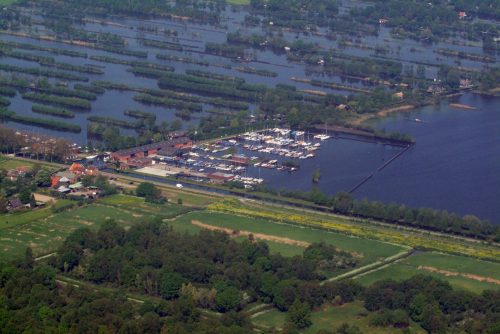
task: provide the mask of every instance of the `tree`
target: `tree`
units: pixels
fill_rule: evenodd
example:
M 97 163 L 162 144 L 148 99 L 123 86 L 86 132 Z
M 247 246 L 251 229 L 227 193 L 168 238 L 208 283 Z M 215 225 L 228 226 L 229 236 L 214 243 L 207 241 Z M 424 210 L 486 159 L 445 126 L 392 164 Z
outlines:
M 160 192 L 156 187 L 154 184 L 147 182 L 143 182 L 138 185 L 138 186 L 136 190 L 136 195 L 140 197 L 149 197 L 154 198 L 159 196 Z
M 340 213 L 347 214 L 345 213 L 350 213 L 353 208 L 354 204 L 354 201 L 350 193 L 344 192 L 339 192 L 334 198 L 334 210 L 338 211 Z
M 4 196 L 0 195 L 0 214 L 3 213 L 4 213 L 8 212 L 7 207 L 7 200 Z
M 145 314 L 138 320 L 138 328 L 140 329 L 139 333 L 159 333 L 161 329 L 161 326 L 160 319 L 157 313 L 149 312 Z
M 410 315 L 412 319 L 418 322 L 419 322 L 423 320 L 423 312 L 425 307 L 429 302 L 427 297 L 422 293 L 417 293 L 413 298 L 409 306 L 410 311 Z
M 447 323 L 446 319 L 441 310 L 437 302 L 433 302 L 425 305 L 421 317 L 422 318 L 421 325 L 422 327 L 431 333 L 446 333 Z
M 29 203 L 31 208 L 32 208 L 36 207 L 36 202 L 34 194 L 31 194 L 30 201 Z
M 25 251 L 24 261 L 22 262 L 21 266 L 25 268 L 33 268 L 34 262 L 35 264 L 33 252 L 31 248 L 32 247 L 27 247 Z
M 92 185 L 94 181 L 94 177 L 91 175 L 87 175 L 83 176 L 81 181 L 83 186 L 86 187 L 92 186 Z
M 173 131 L 177 131 L 181 129 L 182 127 L 182 121 L 176 118 L 170 125 L 170 130 Z
M 111 150 L 115 150 L 119 149 L 121 145 L 120 138 L 120 132 L 118 128 L 111 126 L 106 128 L 103 133 L 102 136 L 104 142 L 106 147 L 107 148 Z
M 356 326 L 347 324 L 348 323 L 344 323 L 336 330 L 336 334 L 362 334 L 361 330 Z
M 311 311 L 310 307 L 307 303 L 303 303 L 297 298 L 289 309 L 287 315 L 287 321 L 293 324 L 299 329 L 303 329 L 308 327 L 312 325 L 311 316 Z
M 36 184 L 40 187 L 47 187 L 51 185 L 51 174 L 49 170 L 45 169 L 40 169 L 36 174 L 35 179 L 34 179 Z
M 29 204 L 31 201 L 31 192 L 29 188 L 26 187 L 22 189 L 21 190 L 19 194 L 19 200 L 24 204 Z
M 168 300 L 173 299 L 178 297 L 182 286 L 185 281 L 182 275 L 175 272 L 165 271 L 161 274 L 160 283 L 160 293 L 162 297 Z
M 224 287 L 223 290 L 218 292 L 216 296 L 215 301 L 216 307 L 219 312 L 227 312 L 231 310 L 234 310 L 238 308 L 241 302 L 241 298 L 240 291 L 234 287 L 230 286 L 228 287 Z

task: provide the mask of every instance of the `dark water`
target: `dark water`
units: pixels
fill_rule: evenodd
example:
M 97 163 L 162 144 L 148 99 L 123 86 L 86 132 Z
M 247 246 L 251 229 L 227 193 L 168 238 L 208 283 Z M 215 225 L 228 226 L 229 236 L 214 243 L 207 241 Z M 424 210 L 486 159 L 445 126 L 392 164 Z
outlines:
M 268 180 L 273 187 L 300 190 L 310 190 L 313 186 L 311 181 L 313 171 L 319 167 L 321 171 L 321 180 L 318 188 L 327 193 L 333 194 L 339 191 L 348 191 L 364 178 L 374 172 L 374 177 L 352 193 L 357 198 L 366 198 L 388 202 L 403 203 L 413 207 L 429 207 L 443 209 L 463 215 L 473 214 L 500 224 L 500 98 L 489 98 L 467 93 L 458 102 L 475 106 L 478 110 L 451 109 L 445 101 L 441 105 L 425 107 L 410 113 L 396 114 L 386 119 L 374 122 L 377 127 L 392 131 L 398 131 L 411 134 L 416 140 L 417 144 L 381 171 L 376 170 L 402 149 L 383 145 L 340 139 L 333 139 L 322 145 L 315 158 L 301 163 L 300 171 L 290 174 L 273 170 L 261 170 L 261 175 Z M 250 172 L 254 175 L 259 173 L 253 167 Z M 421 119 L 422 123 L 414 122 L 415 117 Z
M 450 108 L 447 104 L 424 108 L 409 115 L 399 115 L 377 123 L 377 125 L 391 131 L 400 131 L 409 133 L 417 139 L 417 145 L 360 189 L 356 196 L 361 197 L 366 196 L 384 201 L 394 201 L 406 203 L 413 206 L 426 206 L 445 209 L 462 214 L 471 213 L 500 224 L 500 98 L 487 98 L 471 94 L 459 98 L 459 102 L 477 107 L 477 110 L 459 110 Z M 406 117 L 423 119 L 424 123 L 407 122 Z

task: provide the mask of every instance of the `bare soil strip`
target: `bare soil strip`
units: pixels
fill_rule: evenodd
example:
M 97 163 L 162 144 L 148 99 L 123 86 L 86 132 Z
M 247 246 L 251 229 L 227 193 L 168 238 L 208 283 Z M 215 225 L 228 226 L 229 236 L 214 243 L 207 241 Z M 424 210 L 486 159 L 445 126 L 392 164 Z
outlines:
M 459 276 L 478 281 L 482 282 L 486 282 L 495 284 L 500 285 L 500 280 L 488 277 L 481 276 L 472 274 L 456 272 L 443 270 L 428 266 L 420 266 L 416 269 L 423 270 L 425 270 L 431 272 L 442 274 L 446 276 Z
M 264 240 L 269 241 L 306 248 L 311 244 L 306 242 L 291 239 L 283 237 L 279 237 L 265 234 L 258 233 L 254 233 L 247 231 L 234 230 L 232 229 L 215 226 L 209 225 L 196 220 L 192 220 L 191 223 L 196 226 L 209 230 L 223 232 L 233 237 L 236 237 L 253 235 L 253 238 L 257 240 Z
M 464 104 L 455 103 L 451 103 L 448 105 L 452 108 L 458 109 L 473 110 L 477 110 L 477 108 L 476 107 Z
M 38 202 L 48 203 L 49 202 L 56 202 L 57 200 L 56 198 L 42 194 L 36 193 L 34 193 L 35 200 Z
M 390 114 L 398 112 L 407 112 L 411 111 L 416 107 L 413 105 L 408 104 L 400 106 L 391 108 L 389 108 L 384 109 L 374 114 L 367 114 L 362 116 L 358 118 L 351 123 L 354 125 L 359 125 L 368 120 L 369 119 L 377 117 L 382 118 L 387 116 Z

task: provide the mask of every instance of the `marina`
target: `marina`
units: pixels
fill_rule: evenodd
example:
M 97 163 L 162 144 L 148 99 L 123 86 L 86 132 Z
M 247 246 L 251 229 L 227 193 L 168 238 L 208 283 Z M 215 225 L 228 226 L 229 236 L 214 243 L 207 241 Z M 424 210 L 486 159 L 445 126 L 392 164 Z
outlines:
M 302 131 L 294 131 L 284 128 L 272 128 L 268 130 L 247 132 L 244 134 L 213 142 L 193 145 L 190 149 L 184 152 L 173 151 L 166 154 L 161 151 L 148 157 L 150 165 L 141 167 L 137 172 L 159 176 L 171 176 L 191 178 L 195 180 L 219 183 L 226 182 L 234 182 L 241 183 L 246 188 L 264 183 L 268 180 L 260 176 L 260 169 L 265 169 L 291 173 L 296 172 L 300 167 L 300 161 L 306 159 L 313 159 L 323 143 L 332 138 L 325 134 L 316 135 Z

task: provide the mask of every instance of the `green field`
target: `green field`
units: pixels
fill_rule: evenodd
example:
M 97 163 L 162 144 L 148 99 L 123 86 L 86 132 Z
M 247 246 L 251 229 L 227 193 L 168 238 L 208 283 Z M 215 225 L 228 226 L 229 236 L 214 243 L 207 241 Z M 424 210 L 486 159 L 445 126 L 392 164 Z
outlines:
M 500 285 L 466 277 L 445 275 L 445 273 L 437 273 L 417 268 L 420 266 L 432 267 L 444 271 L 475 275 L 482 277 L 500 280 L 500 264 L 491 262 L 483 261 L 461 256 L 457 256 L 438 253 L 429 252 L 416 254 L 374 272 L 359 276 L 357 280 L 365 285 L 369 285 L 377 281 L 385 279 L 389 279 L 401 280 L 409 278 L 417 274 L 428 274 L 441 279 L 445 279 L 456 288 L 463 289 L 479 293 L 487 289 L 499 289 Z
M 107 220 L 112 219 L 119 223 L 121 227 L 127 228 L 136 223 L 151 217 L 170 218 L 182 213 L 185 209 L 177 204 L 156 205 L 145 203 L 143 199 L 130 196 L 116 195 L 86 206 L 59 213 L 53 214 L 49 208 L 12 215 L 6 215 L 0 216 L 0 245 L 1 253 L 0 260 L 6 260 L 21 256 L 28 246 L 32 248 L 35 255 L 38 256 L 50 253 L 56 250 L 70 232 L 78 228 L 83 227 L 97 228 Z M 12 220 L 7 224 L 8 219 Z
M 322 308 L 313 312 L 311 317 L 312 325 L 301 333 L 312 334 L 322 330 L 332 330 L 338 328 L 341 324 L 345 322 L 356 325 L 360 328 L 362 333 L 379 334 L 390 334 L 403 333 L 402 329 L 379 327 L 374 327 L 369 325 L 369 318 L 366 316 L 367 312 L 360 301 L 350 303 L 339 306 L 330 306 L 326 305 Z M 259 326 L 271 328 L 271 327 L 282 328 L 286 319 L 286 314 L 275 309 L 258 315 L 252 319 L 255 324 Z M 418 325 L 412 322 L 409 328 L 410 333 L 426 333 Z
M 266 220 L 220 213 L 208 212 L 204 211 L 202 212 L 192 212 L 177 219 L 171 223 L 174 228 L 189 232 L 195 232 L 200 229 L 196 226 L 191 225 L 191 221 L 196 220 L 205 224 L 227 228 L 235 230 L 248 231 L 254 233 L 260 233 L 302 241 L 311 243 L 323 241 L 327 243 L 332 244 L 344 250 L 357 253 L 362 255 L 361 265 L 367 264 L 385 258 L 400 252 L 405 248 L 377 241 L 352 237 L 346 235 L 305 227 L 301 227 L 294 225 L 288 225 Z M 280 251 L 287 256 L 301 254 L 304 249 L 297 246 L 289 245 L 281 243 L 272 242 L 270 245 L 271 250 Z
M 98 228 L 106 220 L 113 219 L 126 228 L 138 222 L 155 217 L 165 220 L 177 231 L 191 234 L 198 233 L 201 228 L 192 224 L 193 219 L 205 224 L 235 230 L 258 233 L 310 243 L 322 241 L 360 256 L 359 266 L 367 265 L 387 258 L 406 250 L 404 247 L 369 239 L 365 239 L 305 226 L 287 224 L 269 220 L 208 211 L 193 211 L 187 207 L 175 204 L 158 205 L 146 203 L 142 198 L 125 195 L 115 195 L 97 201 L 93 204 L 54 214 L 50 207 L 20 213 L 0 215 L 0 261 L 21 256 L 29 245 L 37 256 L 53 252 L 72 231 L 80 227 Z M 477 260 L 469 257 L 448 255 L 428 252 L 416 254 L 355 278 L 363 284 L 368 285 L 378 280 L 390 278 L 402 280 L 420 273 L 432 275 L 447 280 L 455 287 L 481 293 L 484 289 L 498 289 L 499 285 L 492 282 L 479 281 L 483 278 L 500 279 L 500 264 Z M 276 240 L 267 242 L 271 252 L 289 256 L 301 255 L 305 248 Z M 460 274 L 452 276 L 442 273 L 419 269 L 420 265 Z M 349 270 L 345 269 L 326 273 L 332 277 L 343 273 Z M 66 204 L 69 200 L 59 200 L 58 205 Z M 465 277 L 461 274 L 477 275 L 482 277 Z M 247 238 L 242 236 L 237 239 Z
M 248 5 L 250 4 L 250 0 L 227 0 L 227 3 L 235 5 Z
M 162 189 L 162 193 L 165 194 L 168 199 L 173 203 L 177 203 L 178 199 L 182 200 L 183 205 L 202 207 L 206 206 L 216 201 L 217 199 L 216 197 L 197 194 L 192 193 L 184 191 L 177 191 L 168 189 Z
M 19 0 L 0 0 L 0 4 L 1 6 L 5 6 L 10 5 L 17 2 Z
M 0 230 L 12 228 L 21 225 L 37 220 L 43 219 L 51 215 L 51 211 L 49 207 L 31 211 L 22 212 L 18 212 L 10 214 L 0 214 Z
M 22 166 L 26 166 L 31 167 L 35 164 L 33 163 L 20 160 L 12 159 L 9 158 L 4 156 L 0 156 L 0 169 L 5 169 L 7 170 Z M 0 6 L 2 1 L 3 0 L 0 0 Z

